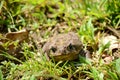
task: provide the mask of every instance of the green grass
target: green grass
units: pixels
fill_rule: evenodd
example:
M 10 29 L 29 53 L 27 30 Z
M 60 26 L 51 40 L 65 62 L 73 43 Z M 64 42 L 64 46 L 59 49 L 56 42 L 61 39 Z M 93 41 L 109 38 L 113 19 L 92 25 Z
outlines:
M 68 80 L 74 78 L 72 79 L 76 79 L 83 80 L 81 79 L 94 80 L 119 80 L 120 78 L 120 68 L 119 70 L 120 59 L 113 60 L 113 61 L 108 64 L 105 64 L 104 60 L 102 58 L 102 54 L 107 53 L 105 54 L 109 54 L 109 49 L 110 43 L 105 44 L 101 44 L 100 40 L 103 35 L 108 32 L 105 31 L 106 27 L 107 26 L 111 26 L 116 29 L 120 29 L 120 8 L 119 10 L 120 4 L 120 0 L 100 0 L 102 1 L 96 0 L 60 0 L 26 0 L 1 0 L 0 3 L 0 38 L 2 37 L 1 34 L 14 31 L 18 31 L 24 28 L 30 28 L 34 30 L 30 32 L 32 33 L 31 34 L 36 32 L 40 37 L 43 41 L 47 39 L 51 36 L 55 34 L 55 32 L 61 33 L 65 33 L 71 31 L 77 32 L 81 40 L 84 44 L 84 49 L 88 49 L 93 54 L 93 58 L 91 59 L 87 59 L 80 56 L 79 55 L 79 60 L 75 61 L 57 62 L 52 61 L 47 61 L 45 57 L 38 54 L 42 54 L 41 47 L 39 48 L 35 46 L 29 47 L 29 43 L 24 42 L 20 45 L 22 48 L 22 52 L 24 56 L 24 61 L 18 59 L 10 55 L 6 52 L 1 52 L 0 50 L 0 55 L 7 57 L 8 60 L 2 61 L 0 67 L 0 80 L 38 80 L 43 78 L 45 79 Z M 9 42 L 3 44 L 4 48 L 7 48 Z M 13 60 L 20 62 L 19 64 L 16 64 Z M 17 41 L 13 43 L 17 46 Z M 61 25 L 57 27 L 56 25 Z M 32 41 L 31 39 L 30 44 Z M 61 27 L 64 26 L 63 28 Z

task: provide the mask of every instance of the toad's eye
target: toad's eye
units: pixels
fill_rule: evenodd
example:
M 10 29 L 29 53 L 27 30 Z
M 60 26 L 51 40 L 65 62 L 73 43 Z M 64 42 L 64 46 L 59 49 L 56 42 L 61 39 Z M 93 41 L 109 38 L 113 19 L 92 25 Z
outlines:
M 75 47 L 71 44 L 66 48 L 69 50 L 73 50 L 74 48 Z
M 51 49 L 53 53 L 54 51 L 54 54 L 57 50 L 57 49 L 53 47 Z

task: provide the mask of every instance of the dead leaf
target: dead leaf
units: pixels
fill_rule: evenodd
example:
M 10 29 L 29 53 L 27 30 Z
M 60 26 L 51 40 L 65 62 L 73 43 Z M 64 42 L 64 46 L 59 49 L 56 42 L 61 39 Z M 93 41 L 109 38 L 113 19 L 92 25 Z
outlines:
M 120 48 L 114 52 L 113 53 L 113 54 L 115 58 L 115 59 L 120 58 Z
M 24 40 L 28 39 L 28 37 L 29 31 L 25 29 L 26 30 L 22 30 L 17 32 L 13 32 L 7 33 L 5 37 L 9 39 L 14 41 L 17 40 L 20 42 L 22 42 Z
M 119 52 L 120 46 L 120 42 L 118 38 L 117 40 L 117 37 L 113 35 L 108 35 L 104 37 L 103 40 L 103 44 L 108 44 L 106 43 L 110 42 L 109 50 L 112 52 L 113 56 L 109 56 L 111 55 L 108 56 L 107 54 L 102 55 L 104 56 L 104 58 L 105 63 L 110 63 L 112 60 L 120 57 L 120 50 Z
M 105 63 L 106 64 L 107 64 L 111 63 L 114 59 L 114 57 L 112 56 L 108 56 L 103 59 Z
M 0 61 L 7 59 L 3 56 L 1 55 L 5 53 L 2 52 L 5 52 L 12 56 L 13 56 L 19 59 L 24 56 L 23 55 L 21 52 L 22 50 L 21 46 L 22 47 L 21 45 L 20 45 L 23 41 L 28 39 L 28 34 L 30 33 L 26 30 L 20 30 L 22 31 L 15 32 L 11 32 L 6 34 L 5 37 L 1 35 L 0 36 L 1 40 L 0 38 Z M 8 44 L 5 46 L 3 45 Z
M 116 48 L 120 48 L 120 43 L 117 38 L 118 37 L 116 37 L 113 35 L 108 35 L 104 37 L 103 40 L 103 44 L 108 44 L 106 43 L 110 42 L 110 45 L 109 50 L 112 50 Z

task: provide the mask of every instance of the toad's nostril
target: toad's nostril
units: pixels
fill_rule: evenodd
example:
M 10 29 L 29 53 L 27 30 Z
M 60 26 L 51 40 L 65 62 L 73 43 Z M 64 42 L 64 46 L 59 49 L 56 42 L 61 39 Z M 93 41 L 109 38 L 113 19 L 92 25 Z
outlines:
M 53 47 L 51 49 L 53 53 L 54 51 L 54 54 L 57 50 L 57 49 Z

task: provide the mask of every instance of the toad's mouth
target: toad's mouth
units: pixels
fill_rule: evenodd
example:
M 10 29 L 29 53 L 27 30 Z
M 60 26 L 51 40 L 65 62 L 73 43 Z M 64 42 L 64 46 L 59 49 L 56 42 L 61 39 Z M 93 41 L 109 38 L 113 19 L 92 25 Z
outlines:
M 71 54 L 58 55 L 57 56 L 53 55 L 49 56 L 51 58 L 56 61 L 60 61 L 73 60 L 77 59 L 79 56 L 79 54 L 73 53 L 69 53 Z

